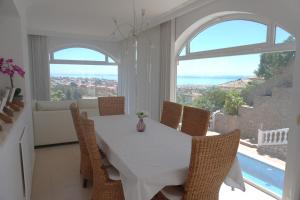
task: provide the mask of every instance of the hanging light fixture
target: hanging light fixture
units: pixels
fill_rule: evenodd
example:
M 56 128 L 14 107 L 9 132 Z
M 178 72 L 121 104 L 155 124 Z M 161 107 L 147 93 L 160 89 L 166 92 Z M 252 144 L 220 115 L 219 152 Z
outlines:
M 116 36 L 117 32 L 120 36 L 122 41 L 123 40 L 127 38 L 132 38 L 138 37 L 138 34 L 143 31 L 144 27 L 145 19 L 146 15 L 146 11 L 145 9 L 141 9 L 140 23 L 139 21 L 138 23 L 138 18 L 136 10 L 135 0 L 132 0 L 132 4 L 133 14 L 132 23 L 130 23 L 120 24 L 116 18 L 113 18 L 113 22 L 115 26 L 115 29 L 111 35 Z M 130 28 L 129 34 L 128 35 L 123 33 L 121 30 L 121 26 L 129 26 Z
M 139 17 L 136 10 L 135 0 L 132 0 L 132 4 L 133 14 L 132 23 L 127 23 L 123 24 L 119 23 L 117 19 L 113 17 L 113 22 L 115 26 L 115 30 L 113 31 L 112 35 L 115 36 L 119 34 L 121 38 L 121 40 L 129 39 L 126 44 L 126 51 L 128 51 L 129 45 L 130 44 L 132 40 L 132 44 L 134 56 L 134 61 L 135 83 L 135 112 L 136 110 L 137 112 L 139 103 L 138 102 L 138 72 L 139 74 L 138 65 L 138 48 L 139 34 L 144 31 L 147 27 L 147 23 L 145 26 L 146 10 L 141 8 L 140 15 Z M 151 85 L 151 79 L 148 74 L 151 74 L 151 55 L 150 56 L 150 66 L 147 65 L 147 78 Z M 130 31 L 126 34 L 127 33 L 122 32 L 121 27 L 123 27 L 124 26 L 128 26 L 130 27 Z M 151 49 L 152 47 L 153 49 L 152 44 L 149 39 L 149 43 Z M 128 95 L 128 98 L 130 98 L 130 95 Z M 151 50 L 150 49 L 150 54 L 151 54 Z

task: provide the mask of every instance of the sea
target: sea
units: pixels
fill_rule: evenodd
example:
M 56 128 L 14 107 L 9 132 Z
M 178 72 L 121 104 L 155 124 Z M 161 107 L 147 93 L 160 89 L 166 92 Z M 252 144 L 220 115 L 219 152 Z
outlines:
M 178 76 L 177 79 L 177 84 L 178 86 L 191 85 L 205 85 L 209 86 L 222 84 L 228 82 L 240 79 L 244 79 L 248 77 L 242 76 Z M 51 74 L 51 77 L 62 77 L 83 78 L 93 78 L 102 79 L 113 80 L 117 81 L 118 79 L 118 75 L 114 74 Z

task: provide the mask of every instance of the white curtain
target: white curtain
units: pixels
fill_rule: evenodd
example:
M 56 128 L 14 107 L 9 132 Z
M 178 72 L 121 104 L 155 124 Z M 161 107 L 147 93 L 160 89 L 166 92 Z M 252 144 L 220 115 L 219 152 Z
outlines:
M 28 36 L 29 46 L 30 65 L 31 69 L 31 85 L 33 93 L 33 99 L 36 100 L 50 100 L 50 82 L 49 59 L 47 43 L 47 37 L 45 36 L 34 35 L 30 35 Z
M 126 112 L 130 114 L 135 112 L 135 98 L 136 94 L 134 89 L 135 85 L 135 81 L 136 77 L 135 78 L 134 59 L 134 50 L 133 41 L 129 39 L 125 39 L 127 40 L 122 41 L 121 56 L 121 61 L 119 67 L 119 86 L 118 91 L 119 95 L 125 96 L 126 98 Z
M 175 43 L 175 25 L 174 21 L 169 21 L 160 25 L 160 79 L 160 109 L 161 111 L 162 102 L 165 100 L 171 100 L 171 93 L 172 85 L 174 88 L 172 81 L 174 79 L 173 74 L 174 76 L 173 68 L 175 61 L 174 45 Z
M 135 45 L 134 38 L 127 39 L 122 42 L 122 51 L 121 62 L 119 66 L 119 94 L 126 97 L 127 112 L 133 114 L 138 111 L 144 111 L 148 113 L 152 119 L 159 119 L 159 100 L 160 64 L 160 26 L 157 26 L 140 34 L 137 38 L 137 60 L 135 58 Z M 137 61 L 137 70 L 135 67 Z

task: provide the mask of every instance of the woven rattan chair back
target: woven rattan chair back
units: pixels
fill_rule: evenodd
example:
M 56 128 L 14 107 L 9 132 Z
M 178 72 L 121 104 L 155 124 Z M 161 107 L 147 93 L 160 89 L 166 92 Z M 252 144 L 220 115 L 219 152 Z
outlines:
M 120 115 L 125 114 L 125 97 L 123 96 L 117 96 L 115 97 L 98 97 L 98 104 L 100 116 L 111 115 Z
M 123 200 L 124 198 L 122 185 L 120 181 L 114 181 L 110 180 L 104 166 L 103 165 L 99 149 L 96 140 L 96 136 L 94 126 L 94 121 L 87 119 L 87 114 L 82 112 L 80 119 L 81 127 L 84 132 L 84 137 L 91 160 L 93 171 L 93 181 L 92 198 L 90 199 L 97 200 Z
M 168 101 L 164 101 L 163 104 L 163 106 L 161 120 L 160 122 L 163 124 L 175 129 L 177 129 L 180 122 L 182 111 L 182 106 L 183 105 Z
M 76 134 L 77 135 L 80 146 L 80 155 L 81 153 L 80 160 L 80 172 L 83 177 L 84 181 L 84 187 L 86 187 L 87 181 L 88 180 L 92 181 L 92 169 L 90 160 L 86 144 L 83 137 L 83 133 L 80 127 L 80 112 L 78 107 L 76 103 L 72 103 L 70 106 L 70 109 Z
M 239 143 L 240 135 L 240 130 L 236 130 L 232 132 L 227 134 L 217 136 L 197 137 L 193 137 L 192 142 L 192 151 L 191 155 L 189 171 L 187 180 L 184 189 L 184 193 L 183 200 L 218 200 L 219 193 L 220 187 L 229 171 L 235 159 Z
M 181 131 L 188 134 L 192 136 L 205 136 L 207 132 L 209 124 L 210 116 L 210 112 L 202 109 L 192 107 L 184 106 L 183 111 L 182 122 Z

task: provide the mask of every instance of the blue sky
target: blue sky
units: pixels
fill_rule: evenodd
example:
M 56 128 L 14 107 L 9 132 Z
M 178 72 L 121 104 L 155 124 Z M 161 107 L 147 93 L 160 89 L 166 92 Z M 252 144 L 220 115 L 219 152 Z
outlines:
M 190 44 L 190 51 L 193 52 L 239 46 L 266 42 L 267 36 L 267 26 L 251 21 L 235 20 L 233 21 L 228 21 L 220 23 L 205 30 L 195 37 Z M 224 57 L 190 60 L 186 61 L 180 61 L 177 70 L 177 74 L 180 76 L 253 76 L 256 69 L 257 71 L 260 60 L 260 54 L 254 54 L 250 55 L 247 55 Z M 291 35 L 282 29 L 277 28 L 276 43 L 280 43 L 287 39 Z
M 210 27 L 202 32 L 193 39 L 190 46 L 191 53 L 199 51 L 208 50 L 253 44 L 266 42 L 267 30 L 267 26 L 251 21 L 233 20 L 231 21 L 226 21 Z M 178 76 L 253 76 L 255 71 L 258 67 L 260 60 L 260 54 L 255 54 L 249 55 L 212 58 L 184 61 L 180 61 L 179 63 L 177 72 Z M 50 71 L 51 75 L 64 74 L 118 74 L 117 66 L 75 65 L 65 65 L 51 64 Z M 54 59 L 105 61 L 105 56 L 96 51 L 87 49 L 77 48 L 71 48 L 56 52 L 54 55 Z M 289 37 L 289 33 L 280 28 L 276 28 L 276 43 L 281 43 Z
M 86 75 L 91 74 L 113 74 L 117 75 L 118 73 L 118 69 L 116 65 L 103 65 L 99 66 L 95 65 L 74 65 L 77 66 L 65 64 L 51 64 L 50 67 L 50 74 L 53 75 L 59 75 L 64 74 L 66 75 L 77 74 L 75 75 L 82 74 Z M 80 48 L 68 48 L 70 49 L 66 49 L 58 51 L 54 53 L 54 59 L 73 60 L 77 60 L 98 61 L 105 61 L 105 55 L 96 51 L 90 49 Z M 109 62 L 115 62 L 110 58 L 109 58 Z
M 260 54 L 254 54 L 252 55 L 235 56 L 227 57 L 210 58 L 204 59 L 199 59 L 184 61 L 180 61 L 176 71 L 179 76 L 252 76 L 254 75 L 253 71 L 257 69 L 260 59 Z
M 67 48 L 69 49 L 65 49 L 55 52 L 54 55 L 54 59 L 75 60 L 79 60 L 98 61 L 105 61 L 105 55 L 93 50 L 84 48 Z

